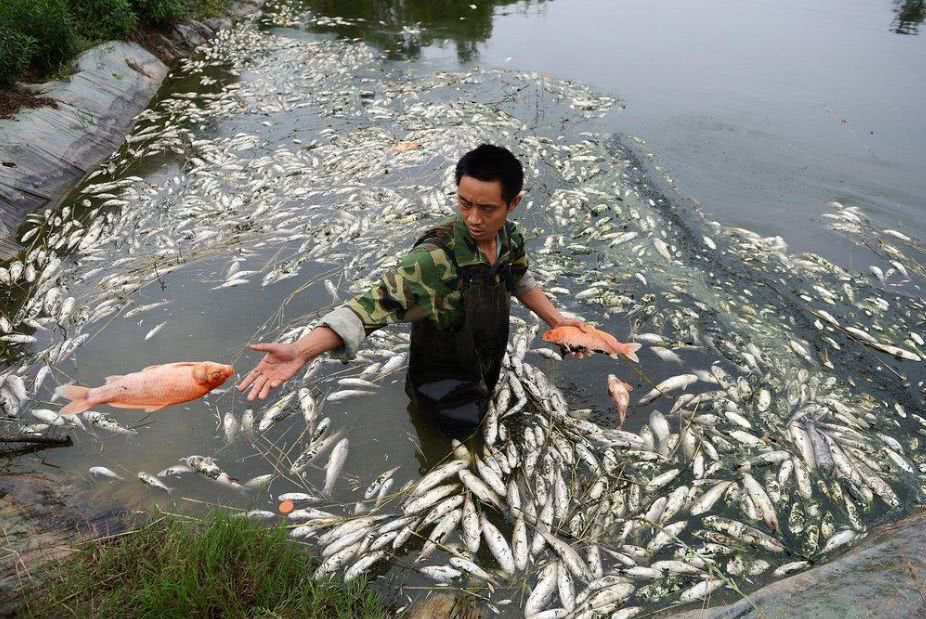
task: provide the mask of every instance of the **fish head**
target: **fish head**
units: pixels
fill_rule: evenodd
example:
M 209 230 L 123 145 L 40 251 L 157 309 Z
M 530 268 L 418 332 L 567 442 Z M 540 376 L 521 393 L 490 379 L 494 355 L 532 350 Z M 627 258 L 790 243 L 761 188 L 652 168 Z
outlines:
M 194 368 L 193 376 L 197 383 L 206 386 L 211 390 L 222 384 L 233 374 L 233 370 L 232 366 L 207 361 L 199 364 Z
M 555 342 L 557 338 L 556 339 L 557 332 L 556 334 L 556 329 L 550 329 L 543 334 L 542 339 L 549 342 Z

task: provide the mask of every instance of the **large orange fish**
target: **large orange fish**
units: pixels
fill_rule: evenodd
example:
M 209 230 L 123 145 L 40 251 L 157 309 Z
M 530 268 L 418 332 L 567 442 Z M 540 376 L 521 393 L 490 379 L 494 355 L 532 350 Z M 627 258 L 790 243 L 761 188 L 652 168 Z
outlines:
M 83 412 L 101 404 L 108 404 L 116 408 L 142 409 L 149 413 L 171 405 L 179 404 L 199 398 L 217 387 L 233 374 L 233 367 L 208 361 L 198 362 L 180 362 L 149 366 L 140 371 L 124 375 L 107 376 L 105 385 L 93 388 L 69 384 L 58 387 L 56 392 L 72 401 L 60 410 L 60 415 L 70 415 Z
M 561 346 L 571 350 L 583 349 L 607 354 L 613 358 L 620 354 L 635 362 L 639 361 L 636 352 L 642 345 L 638 343 L 621 343 L 609 334 L 589 326 L 586 333 L 574 326 L 560 326 L 545 332 L 543 336 L 544 340 Z

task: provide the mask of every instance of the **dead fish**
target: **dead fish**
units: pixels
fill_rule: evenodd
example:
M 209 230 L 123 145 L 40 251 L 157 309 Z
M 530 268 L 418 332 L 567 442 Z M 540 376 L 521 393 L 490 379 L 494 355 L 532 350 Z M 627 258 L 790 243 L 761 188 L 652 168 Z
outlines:
M 147 332 L 144 338 L 146 341 L 150 339 L 156 335 L 167 323 L 167 321 L 163 321 Z
M 260 490 L 266 488 L 275 477 L 275 474 L 264 474 L 255 477 L 244 483 L 244 486 L 251 489 Z
M 147 485 L 164 491 L 172 495 L 173 489 L 167 486 L 157 478 L 157 477 L 145 472 L 139 472 L 137 475 L 140 480 Z
M 326 399 L 327 401 L 334 402 L 356 397 L 370 396 L 375 395 L 376 392 L 360 390 L 343 390 L 330 394 Z
M 105 467 L 99 466 L 95 466 L 88 469 L 90 475 L 96 478 L 107 478 L 115 480 L 121 480 L 124 478 L 111 470 Z
M 168 467 L 157 473 L 157 477 L 178 476 L 183 474 L 195 472 L 189 467 L 181 464 L 182 465 L 175 465 Z
M 349 441 L 345 438 L 340 441 L 333 449 L 326 467 L 326 473 L 325 484 L 322 492 L 326 495 L 330 496 L 335 483 L 340 475 L 348 454 L 349 446 Z
M 543 336 L 544 340 L 563 346 L 569 349 L 581 349 L 598 352 L 602 352 L 614 358 L 619 354 L 635 362 L 639 361 L 636 353 L 642 346 L 638 343 L 621 343 L 608 333 L 591 327 L 585 332 L 574 326 L 563 326 L 546 331 Z
M 233 442 L 239 428 L 239 424 L 233 413 L 227 412 L 223 417 L 223 426 L 226 442 L 231 443 Z
M 623 382 L 614 375 L 609 373 L 608 378 L 608 393 L 618 413 L 618 428 L 622 427 L 626 417 L 630 399 L 630 392 L 633 388 L 628 384 Z
M 165 407 L 197 399 L 223 383 L 233 372 L 231 366 L 206 361 L 202 362 L 181 362 L 150 366 L 140 371 L 124 375 L 115 375 L 107 377 L 105 385 L 93 388 L 74 385 L 63 385 L 55 391 L 72 401 L 60 410 L 60 414 L 67 415 L 83 412 L 99 404 L 107 404 L 119 408 L 144 409 L 146 413 L 156 411 Z
M 646 404 L 654 400 L 660 396 L 667 394 L 679 389 L 685 389 L 699 380 L 697 375 L 693 374 L 682 374 L 665 379 L 659 383 L 649 392 L 642 397 L 639 402 L 641 404 Z

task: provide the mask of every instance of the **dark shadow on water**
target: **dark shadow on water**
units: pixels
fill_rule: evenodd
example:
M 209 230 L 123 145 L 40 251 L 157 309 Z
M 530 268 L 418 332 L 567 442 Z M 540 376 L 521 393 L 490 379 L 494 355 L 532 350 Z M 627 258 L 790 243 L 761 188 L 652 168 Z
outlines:
M 456 439 L 464 443 L 471 453 L 477 453 L 481 446 L 480 428 L 462 431 L 458 430 L 454 431 L 442 427 L 432 416 L 418 408 L 415 403 L 410 401 L 407 408 L 410 420 L 417 434 L 418 448 L 416 455 L 419 465 L 419 471 L 422 475 L 448 460 L 448 456 L 453 450 L 451 440 Z
M 917 35 L 919 32 L 919 27 L 926 18 L 926 0 L 895 0 L 896 16 L 891 28 L 894 33 L 908 35 Z
M 508 7 L 507 12 L 529 12 L 552 0 L 302 0 L 301 5 L 319 15 L 342 18 L 346 20 L 364 20 L 352 25 L 313 25 L 312 30 L 318 32 L 332 32 L 343 38 L 359 38 L 369 44 L 385 51 L 388 58 L 395 60 L 418 59 L 423 48 L 434 45 L 439 47 L 452 46 L 461 62 L 470 62 L 478 56 L 478 44 L 487 40 L 492 34 L 492 22 L 496 7 Z

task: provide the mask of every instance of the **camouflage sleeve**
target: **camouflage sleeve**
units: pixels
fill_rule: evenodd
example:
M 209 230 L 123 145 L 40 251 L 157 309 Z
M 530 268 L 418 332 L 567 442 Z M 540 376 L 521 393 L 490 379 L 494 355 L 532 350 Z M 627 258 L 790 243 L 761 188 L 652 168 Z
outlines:
M 534 278 L 528 270 L 529 264 L 526 253 L 525 242 L 520 232 L 515 226 L 511 231 L 510 235 L 511 253 L 511 266 L 513 293 L 517 297 L 530 290 L 539 286 L 539 284 Z
M 459 293 L 450 286 L 456 275 L 445 251 L 435 245 L 425 244 L 415 248 L 404 257 L 397 268 L 385 274 L 380 282 L 370 290 L 353 298 L 347 305 L 358 317 L 363 325 L 366 335 L 386 325 L 401 322 L 410 322 L 428 318 L 436 321 L 440 327 L 445 327 L 449 312 L 460 304 Z
M 331 356 L 342 361 L 349 361 L 355 357 L 363 340 L 367 335 L 361 322 L 357 315 L 347 306 L 339 306 L 320 319 L 320 325 L 329 327 L 341 338 L 343 346 L 329 352 Z

